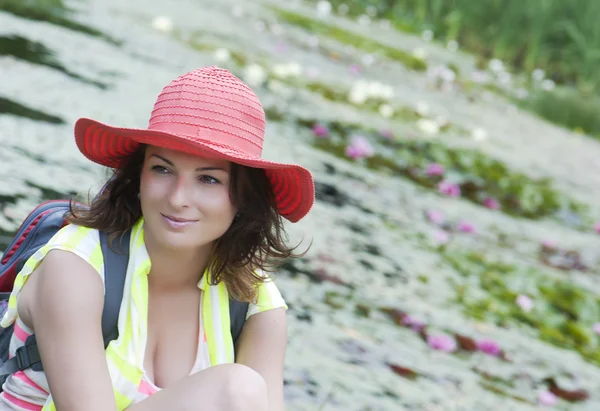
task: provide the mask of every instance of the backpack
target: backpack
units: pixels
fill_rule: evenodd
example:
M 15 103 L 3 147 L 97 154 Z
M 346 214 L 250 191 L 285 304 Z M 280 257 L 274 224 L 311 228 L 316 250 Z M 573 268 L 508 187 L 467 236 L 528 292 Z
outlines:
M 69 209 L 69 200 L 51 200 L 43 203 L 34 209 L 24 221 L 0 261 L 0 319 L 7 308 L 7 302 L 16 276 L 30 257 L 43 246 L 63 227 L 69 223 L 63 217 Z M 104 304 L 101 322 L 105 349 L 112 340 L 118 339 L 118 319 L 123 292 L 129 256 L 129 242 L 132 230 L 128 230 L 121 239 L 119 250 L 115 250 L 108 245 L 108 235 L 100 230 L 100 242 L 105 266 L 105 287 Z M 28 337 L 24 346 L 18 348 L 13 358 L 8 359 L 9 344 L 14 328 L 14 324 L 6 328 L 0 328 L 0 387 L 8 376 L 18 371 L 30 368 L 41 372 L 43 369 L 34 334 Z M 230 297 L 229 303 L 231 334 L 235 346 L 245 322 L 249 303 L 238 301 Z

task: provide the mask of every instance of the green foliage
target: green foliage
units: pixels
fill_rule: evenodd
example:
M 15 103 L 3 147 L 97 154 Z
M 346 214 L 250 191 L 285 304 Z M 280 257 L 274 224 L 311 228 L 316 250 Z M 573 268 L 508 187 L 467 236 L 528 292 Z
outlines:
M 332 0 L 334 7 L 346 2 L 350 7 L 350 15 L 363 14 L 368 6 L 375 7 L 378 16 L 390 19 L 398 28 L 418 33 L 426 29 L 432 30 L 436 38 L 444 40 L 457 40 L 463 48 L 480 56 L 485 60 L 493 57 L 501 59 L 516 69 L 529 72 L 536 68 L 542 68 L 558 83 L 575 85 L 583 91 L 600 90 L 600 71 L 596 70 L 600 62 L 600 29 L 598 23 L 600 12 L 600 2 L 593 0 L 567 1 L 535 0 L 490 0 L 486 1 L 456 0 L 447 1 L 439 0 Z
M 331 132 L 330 138 L 315 138 L 314 146 L 342 158 L 347 158 L 344 151 L 354 135 L 360 135 L 368 139 L 375 147 L 375 154 L 364 160 L 364 165 L 371 169 L 382 171 L 407 178 L 426 188 L 435 189 L 444 177 L 426 175 L 425 170 L 429 164 L 436 163 L 443 165 L 446 171 L 445 175 L 449 177 L 460 186 L 462 197 L 477 204 L 482 204 L 489 197 L 495 198 L 501 205 L 501 211 L 514 216 L 535 219 L 554 216 L 561 211 L 583 215 L 587 209 L 554 189 L 549 179 L 532 179 L 524 174 L 511 171 L 504 163 L 473 150 L 450 148 L 441 143 L 428 141 L 390 140 L 383 138 L 375 131 L 337 123 L 330 123 L 326 125 Z M 311 128 L 314 123 L 310 121 L 300 121 L 300 126 Z
M 62 0 L 0 0 L 0 11 L 4 11 L 23 18 L 39 21 L 43 21 L 63 27 L 75 31 L 84 33 L 92 36 L 99 37 L 114 44 L 120 44 L 120 42 L 105 34 L 100 31 L 77 22 L 71 19 L 72 10 L 66 7 Z
M 578 351 L 585 359 L 600 365 L 600 338 L 592 332 L 591 327 L 600 317 L 600 298 L 591 291 L 580 287 L 567 280 L 552 280 L 533 267 L 520 267 L 493 260 L 480 253 L 474 252 L 461 252 L 446 250 L 442 254 L 446 261 L 465 278 L 465 284 L 456 286 L 458 302 L 463 305 L 466 314 L 480 321 L 489 321 L 501 326 L 509 327 L 519 324 L 534 328 L 538 331 L 538 338 L 553 345 Z M 536 307 L 530 312 L 523 311 L 516 303 L 516 297 L 521 294 L 532 296 Z M 475 288 L 485 291 L 485 296 L 472 292 Z
M 275 7 L 270 7 L 281 21 L 304 29 L 308 32 L 333 39 L 343 44 L 348 44 L 369 53 L 380 53 L 388 58 L 395 60 L 405 65 L 406 67 L 416 71 L 423 71 L 427 69 L 426 62 L 407 53 L 401 50 L 381 43 L 375 40 L 360 35 L 333 25 L 330 25 L 295 12 L 288 11 Z
M 572 130 L 576 130 L 600 138 L 600 96 L 593 94 L 584 94 L 574 89 L 564 88 L 557 88 L 551 92 L 539 91 L 533 94 L 527 99 L 518 103 L 523 107 L 537 114 L 544 119 Z

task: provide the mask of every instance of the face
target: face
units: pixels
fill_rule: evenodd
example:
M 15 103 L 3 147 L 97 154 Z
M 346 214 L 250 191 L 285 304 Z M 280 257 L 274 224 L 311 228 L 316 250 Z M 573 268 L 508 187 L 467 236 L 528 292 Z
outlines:
M 214 242 L 224 234 L 230 226 L 237 211 L 231 202 L 229 193 L 230 163 L 225 160 L 204 158 L 189 154 L 161 148 L 149 146 L 146 150 L 140 185 L 140 201 L 145 223 L 145 234 L 147 242 L 159 247 L 176 250 L 199 250 L 211 248 Z

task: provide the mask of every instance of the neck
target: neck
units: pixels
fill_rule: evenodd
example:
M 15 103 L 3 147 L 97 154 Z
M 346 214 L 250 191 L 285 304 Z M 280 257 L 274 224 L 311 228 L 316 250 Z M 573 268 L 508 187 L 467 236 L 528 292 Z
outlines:
M 212 245 L 205 246 L 203 249 L 176 250 L 166 249 L 146 243 L 146 247 L 151 261 L 151 269 L 148 279 L 150 288 L 159 288 L 163 290 L 196 287 L 210 261 Z

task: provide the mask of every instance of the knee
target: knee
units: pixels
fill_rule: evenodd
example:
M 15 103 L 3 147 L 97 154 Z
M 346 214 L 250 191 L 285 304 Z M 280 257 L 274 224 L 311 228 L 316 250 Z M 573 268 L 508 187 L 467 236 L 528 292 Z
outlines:
M 240 364 L 229 364 L 227 372 L 227 376 L 224 389 L 224 399 L 227 404 L 225 409 L 233 411 L 264 411 L 268 410 L 268 399 L 266 382 L 260 374 L 251 368 Z

